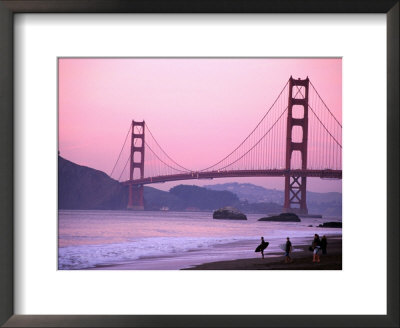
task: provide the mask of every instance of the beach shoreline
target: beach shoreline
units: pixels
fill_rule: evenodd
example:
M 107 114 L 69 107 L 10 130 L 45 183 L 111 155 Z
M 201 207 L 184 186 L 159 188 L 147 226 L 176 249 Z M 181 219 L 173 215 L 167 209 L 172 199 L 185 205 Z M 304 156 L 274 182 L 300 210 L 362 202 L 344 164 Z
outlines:
M 328 235 L 328 246 L 326 255 L 321 255 L 321 263 L 312 263 L 313 253 L 309 250 L 310 244 L 307 239 L 292 239 L 294 251 L 291 253 L 292 263 L 284 263 L 284 250 L 272 251 L 267 249 L 264 260 L 259 253 L 251 252 L 251 257 L 242 257 L 235 259 L 229 259 L 204 262 L 198 262 L 194 264 L 184 256 L 179 258 L 169 256 L 157 257 L 159 260 L 164 258 L 164 261 L 155 262 L 150 258 L 146 261 L 115 264 L 98 265 L 92 268 L 88 268 L 85 270 L 176 270 L 180 271 L 185 270 L 342 270 L 342 235 Z
M 182 269 L 180 270 L 342 270 L 342 238 L 341 234 L 336 236 L 331 236 L 328 240 L 327 254 L 323 256 L 320 250 L 320 263 L 313 263 L 312 260 L 313 255 L 309 248 L 310 245 L 294 245 L 294 247 L 297 251 L 292 253 L 291 256 L 293 261 L 290 263 L 283 262 L 285 258 L 283 252 L 277 253 L 266 253 L 264 259 L 260 258 L 250 258 L 222 261 L 209 262 Z

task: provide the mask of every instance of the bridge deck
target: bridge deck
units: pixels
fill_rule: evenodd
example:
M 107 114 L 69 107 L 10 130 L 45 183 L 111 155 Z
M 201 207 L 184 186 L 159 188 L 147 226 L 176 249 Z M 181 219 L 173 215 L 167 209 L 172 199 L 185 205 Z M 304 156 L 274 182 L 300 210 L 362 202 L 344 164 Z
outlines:
M 198 172 L 194 172 L 170 175 L 151 177 L 141 179 L 129 180 L 122 182 L 125 185 L 140 185 L 156 183 L 161 183 L 171 181 L 189 180 L 198 179 L 230 178 L 231 177 L 283 177 L 287 175 L 292 176 L 315 177 L 331 179 L 342 179 L 342 170 L 332 170 L 326 169 L 328 170 L 244 170 L 222 171 Z

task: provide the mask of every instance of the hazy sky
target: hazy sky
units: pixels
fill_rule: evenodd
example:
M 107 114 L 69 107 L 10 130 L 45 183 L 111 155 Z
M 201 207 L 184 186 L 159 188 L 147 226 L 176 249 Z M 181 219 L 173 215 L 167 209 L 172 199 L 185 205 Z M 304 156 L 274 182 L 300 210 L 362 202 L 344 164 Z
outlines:
M 77 163 L 110 173 L 117 158 L 132 119 L 140 121 L 144 119 L 158 141 L 171 157 L 184 167 L 200 169 L 215 163 L 236 147 L 256 125 L 275 99 L 291 75 L 295 78 L 309 78 L 338 120 L 342 121 L 342 74 L 341 59 L 181 59 L 134 58 L 120 59 L 93 59 L 59 58 L 59 149 L 62 157 Z M 235 181 L 244 183 L 249 182 L 269 188 L 284 189 L 284 178 L 239 178 L 157 184 L 152 187 L 168 190 L 171 186 L 182 183 L 201 185 Z M 329 181 L 309 178 L 308 191 L 341 191 L 341 181 Z

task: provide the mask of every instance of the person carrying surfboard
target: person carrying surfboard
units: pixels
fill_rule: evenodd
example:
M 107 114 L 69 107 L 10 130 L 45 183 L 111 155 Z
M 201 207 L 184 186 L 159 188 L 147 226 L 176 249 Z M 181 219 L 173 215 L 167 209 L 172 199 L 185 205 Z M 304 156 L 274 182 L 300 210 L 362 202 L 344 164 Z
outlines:
M 287 237 L 287 240 L 285 248 L 285 263 L 291 263 L 292 261 L 291 256 L 290 258 L 290 254 L 292 251 L 292 245 L 290 241 L 289 237 Z
M 257 246 L 257 249 L 256 247 L 255 252 L 261 252 L 262 257 L 264 260 L 264 250 L 268 247 L 269 243 L 264 241 L 264 237 L 261 237 L 261 244 Z

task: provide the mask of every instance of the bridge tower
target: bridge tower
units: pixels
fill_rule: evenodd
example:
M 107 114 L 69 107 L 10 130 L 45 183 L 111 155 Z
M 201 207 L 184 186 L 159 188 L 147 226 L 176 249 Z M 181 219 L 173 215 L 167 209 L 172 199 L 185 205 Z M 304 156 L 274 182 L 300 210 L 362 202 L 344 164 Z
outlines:
M 294 174 L 290 172 L 292 168 L 291 165 L 292 155 L 294 151 L 299 151 L 301 156 L 301 170 L 307 170 L 307 151 L 308 129 L 308 105 L 309 83 L 308 77 L 304 80 L 296 80 L 290 77 L 289 84 L 288 110 L 287 125 L 286 156 L 286 170 L 289 172 L 285 174 L 285 187 L 284 212 L 293 212 L 299 214 L 308 214 L 306 199 L 306 188 L 307 178 L 298 174 Z M 292 142 L 293 129 L 296 125 L 302 128 L 302 140 L 299 142 Z M 299 106 L 299 111 L 301 114 L 293 117 L 293 106 Z
M 145 121 L 137 122 L 133 120 L 132 122 L 131 135 L 131 144 L 130 167 L 130 181 L 134 180 L 134 174 L 136 173 L 135 169 L 139 171 L 140 179 L 144 179 L 144 162 L 145 140 Z M 129 184 L 129 195 L 128 204 L 127 208 L 133 210 L 144 210 L 143 185 L 137 185 Z M 136 157 L 135 154 L 139 154 Z

